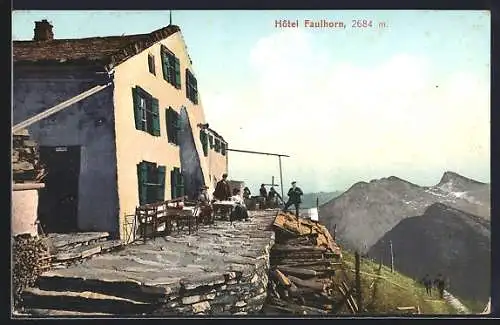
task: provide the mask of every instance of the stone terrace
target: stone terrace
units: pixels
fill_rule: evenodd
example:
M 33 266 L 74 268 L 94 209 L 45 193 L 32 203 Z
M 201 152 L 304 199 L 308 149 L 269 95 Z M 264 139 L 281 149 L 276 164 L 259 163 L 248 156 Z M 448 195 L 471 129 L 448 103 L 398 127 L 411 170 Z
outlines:
M 196 234 L 184 234 L 155 238 L 144 243 L 140 240 L 118 251 L 100 255 L 64 269 L 52 270 L 41 275 L 37 288 L 27 289 L 25 296 L 25 306 L 32 315 L 67 315 L 73 313 L 80 316 L 86 313 L 93 315 L 190 315 L 194 314 L 209 315 L 241 315 L 259 312 L 266 298 L 270 249 L 274 242 L 274 233 L 271 227 L 277 211 L 258 211 L 251 212 L 249 221 L 239 221 L 231 223 L 224 221 L 216 221 L 215 225 L 201 226 Z

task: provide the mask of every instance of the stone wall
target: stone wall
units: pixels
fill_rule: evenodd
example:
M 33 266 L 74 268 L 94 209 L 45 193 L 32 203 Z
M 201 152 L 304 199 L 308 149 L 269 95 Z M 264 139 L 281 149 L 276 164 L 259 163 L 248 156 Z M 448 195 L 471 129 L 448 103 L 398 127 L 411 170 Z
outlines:
M 258 260 L 253 271 L 249 267 L 242 271 L 230 272 L 223 276 L 219 276 L 204 280 L 199 278 L 190 283 L 185 283 L 180 291 L 172 294 L 165 298 L 165 304 L 153 312 L 154 316 L 167 315 L 243 315 L 259 313 L 262 308 L 267 296 L 267 290 L 269 263 L 269 254 L 266 254 L 264 258 Z

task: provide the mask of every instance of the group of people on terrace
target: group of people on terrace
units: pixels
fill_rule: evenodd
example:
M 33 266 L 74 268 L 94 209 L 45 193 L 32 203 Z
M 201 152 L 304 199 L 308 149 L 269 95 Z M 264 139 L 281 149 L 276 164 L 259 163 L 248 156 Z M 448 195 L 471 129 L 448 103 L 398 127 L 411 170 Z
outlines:
M 252 202 L 251 192 L 248 187 L 243 188 L 243 194 L 239 188 L 232 189 L 227 179 L 228 175 L 225 173 L 217 184 L 213 193 L 213 199 L 210 198 L 207 185 L 202 186 L 198 197 L 198 201 L 200 205 L 200 211 L 201 217 L 210 216 L 216 212 L 212 204 L 218 201 L 229 201 L 233 203 L 233 208 L 230 214 L 230 220 L 248 220 L 248 210 L 247 206 Z M 302 190 L 297 186 L 297 182 L 293 181 L 288 192 L 288 200 L 286 204 L 272 185 L 268 193 L 265 184 L 262 184 L 257 199 L 260 209 L 272 208 L 276 208 L 280 205 L 278 199 L 283 203 L 283 211 L 287 211 L 290 206 L 294 205 L 296 214 L 298 216 L 301 202 Z

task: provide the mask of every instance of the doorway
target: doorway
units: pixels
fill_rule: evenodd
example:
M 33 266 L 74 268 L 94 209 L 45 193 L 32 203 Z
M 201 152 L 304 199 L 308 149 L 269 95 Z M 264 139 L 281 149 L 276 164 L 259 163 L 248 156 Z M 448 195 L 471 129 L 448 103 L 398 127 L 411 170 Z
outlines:
M 40 146 L 40 160 L 44 164 L 47 174 L 45 178 L 45 188 L 39 191 L 38 217 L 44 233 L 61 233 L 76 232 L 78 229 L 77 217 L 78 213 L 78 191 L 80 168 L 81 146 L 66 146 L 52 147 Z

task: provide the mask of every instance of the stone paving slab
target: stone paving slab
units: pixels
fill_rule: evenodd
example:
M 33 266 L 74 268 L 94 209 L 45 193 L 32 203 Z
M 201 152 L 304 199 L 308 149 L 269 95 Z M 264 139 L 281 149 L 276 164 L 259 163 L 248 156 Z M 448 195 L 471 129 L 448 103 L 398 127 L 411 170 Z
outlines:
M 104 253 L 91 259 L 64 269 L 51 270 L 43 274 L 42 278 L 58 277 L 63 278 L 80 278 L 88 280 L 105 281 L 128 281 L 140 284 L 148 284 L 154 286 L 158 279 L 164 279 L 164 282 L 180 281 L 187 284 L 197 279 L 203 279 L 205 275 L 215 275 L 222 276 L 235 269 L 235 265 L 240 265 L 240 271 L 258 268 L 258 259 L 267 253 L 274 240 L 274 233 L 271 226 L 276 214 L 273 210 L 263 212 L 251 212 L 250 221 L 236 221 L 231 224 L 226 221 L 216 221 L 216 225 L 200 226 L 197 234 L 188 235 L 182 234 L 153 239 L 143 243 L 141 239 L 116 252 Z

